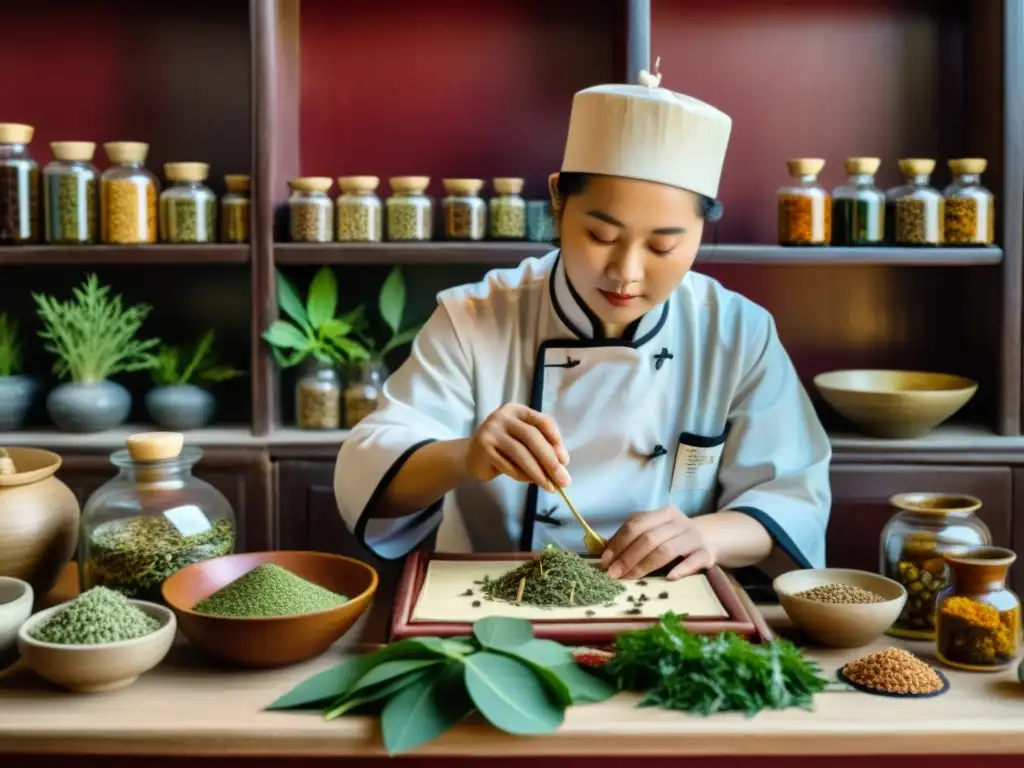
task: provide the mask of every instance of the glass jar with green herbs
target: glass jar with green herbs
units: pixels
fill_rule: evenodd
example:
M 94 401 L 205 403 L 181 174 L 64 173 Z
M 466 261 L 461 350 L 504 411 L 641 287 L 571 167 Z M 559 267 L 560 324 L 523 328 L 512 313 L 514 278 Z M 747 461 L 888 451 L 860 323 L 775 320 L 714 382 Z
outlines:
M 880 165 L 880 159 L 868 157 L 851 157 L 846 159 L 845 166 L 848 177 L 847 181 L 834 189 L 832 196 L 832 244 L 839 246 L 855 246 L 878 245 L 884 242 L 885 194 L 875 186 L 875 175 Z
M 160 194 L 160 221 L 161 243 L 195 244 L 216 242 L 216 214 L 217 202 L 215 194 L 204 183 L 208 177 L 209 164 L 200 162 L 174 162 L 164 164 L 165 175 L 170 185 Z
M 30 244 L 39 242 L 38 196 L 39 174 L 38 164 L 28 151 L 28 147 L 34 135 L 34 126 L 11 123 L 0 123 L 0 245 Z
M 337 238 L 338 242 L 381 242 L 383 235 L 382 203 L 376 192 L 379 185 L 379 178 L 375 176 L 345 176 L 337 179 L 341 192 L 336 201 Z
M 250 175 L 238 174 L 228 174 L 224 176 L 226 191 L 221 199 L 220 222 L 220 241 L 226 243 L 248 243 L 250 239 L 251 199 L 250 191 L 251 181 Z
M 496 194 L 489 202 L 490 236 L 495 239 L 510 240 L 524 240 L 526 235 L 526 204 L 521 194 L 524 184 L 524 179 L 503 177 L 493 179 L 493 184 Z
M 55 159 L 43 168 L 44 206 L 44 236 L 47 243 L 68 245 L 79 244 L 95 244 L 98 239 L 98 223 L 97 200 L 98 170 L 91 162 L 95 151 L 95 142 L 59 141 L 50 144 Z
M 386 200 L 387 226 L 387 235 L 389 241 L 428 241 L 432 239 L 433 227 L 433 202 L 426 192 L 430 182 L 430 176 L 401 176 L 388 179 L 393 194 Z
M 487 206 L 480 193 L 484 183 L 481 179 L 444 179 L 443 184 L 447 194 L 442 200 L 442 207 L 444 227 L 444 237 L 449 240 L 474 241 L 483 240 L 486 235 L 487 223 Z

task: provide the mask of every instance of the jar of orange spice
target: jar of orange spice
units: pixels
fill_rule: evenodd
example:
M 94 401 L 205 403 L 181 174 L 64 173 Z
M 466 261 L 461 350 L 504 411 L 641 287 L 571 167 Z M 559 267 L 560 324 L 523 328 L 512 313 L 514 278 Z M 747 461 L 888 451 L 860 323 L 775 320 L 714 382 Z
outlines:
M 795 158 L 787 161 L 788 170 L 793 182 L 777 190 L 778 208 L 779 244 L 786 246 L 825 246 L 831 243 L 831 195 L 819 184 L 818 177 L 825 164 L 822 158 Z

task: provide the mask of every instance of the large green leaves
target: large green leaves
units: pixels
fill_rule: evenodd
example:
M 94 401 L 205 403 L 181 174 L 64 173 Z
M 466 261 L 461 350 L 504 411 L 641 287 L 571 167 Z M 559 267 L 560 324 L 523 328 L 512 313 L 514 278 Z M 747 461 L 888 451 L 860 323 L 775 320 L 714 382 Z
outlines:
M 390 272 L 383 285 L 379 298 L 379 313 L 393 334 L 398 334 L 400 328 L 405 305 L 405 282 L 400 270 L 396 267 Z
M 386 750 L 392 755 L 413 749 L 437 738 L 473 711 L 474 706 L 468 695 L 462 680 L 462 663 L 453 661 L 416 680 L 388 701 L 381 714 L 382 737 Z
M 278 348 L 300 350 L 306 349 L 310 341 L 308 337 L 304 335 L 293 325 L 281 320 L 277 320 L 262 334 L 264 339 L 269 343 Z
M 276 276 L 277 284 L 277 297 L 280 310 L 293 319 L 301 329 L 310 334 L 312 330 L 305 307 L 295 286 L 285 275 L 278 271 Z
M 544 685 L 526 664 L 507 656 L 482 650 L 465 659 L 465 682 L 467 691 L 475 706 L 487 720 L 500 729 L 512 734 L 537 734 L 554 732 L 564 720 L 564 708 L 550 696 Z
M 311 284 L 307 299 L 306 308 L 310 324 L 318 331 L 327 322 L 333 319 L 337 308 L 338 299 L 336 278 L 332 269 L 325 266 L 318 270 Z

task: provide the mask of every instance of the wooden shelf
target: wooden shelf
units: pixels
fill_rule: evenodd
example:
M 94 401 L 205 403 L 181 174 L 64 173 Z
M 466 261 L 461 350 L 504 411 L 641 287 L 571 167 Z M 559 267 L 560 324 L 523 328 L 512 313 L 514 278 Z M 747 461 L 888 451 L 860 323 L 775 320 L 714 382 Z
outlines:
M 244 264 L 250 261 L 250 246 L 245 244 L 173 245 L 156 244 L 115 246 L 108 245 L 68 246 L 41 245 L 0 247 L 0 266 L 21 266 L 78 265 L 87 266 L 120 265 L 161 265 Z
M 10 432 L 0 432 L 0 446 L 38 447 L 59 452 L 64 451 L 82 453 L 105 453 L 124 447 L 127 436 L 141 432 L 161 430 L 153 425 L 125 425 L 105 432 L 82 434 L 61 432 L 55 429 L 39 429 Z M 247 426 L 218 426 L 203 429 L 184 432 L 185 444 L 207 447 L 261 447 L 264 443 L 262 439 L 254 437 Z

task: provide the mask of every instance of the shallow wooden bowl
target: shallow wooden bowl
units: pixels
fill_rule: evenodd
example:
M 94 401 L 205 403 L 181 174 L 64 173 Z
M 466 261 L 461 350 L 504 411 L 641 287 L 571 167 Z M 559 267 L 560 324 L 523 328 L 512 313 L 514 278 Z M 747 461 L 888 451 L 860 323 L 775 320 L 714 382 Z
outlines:
M 189 565 L 166 580 L 162 587 L 163 599 L 175 610 L 179 626 L 190 643 L 212 658 L 231 665 L 250 668 L 274 668 L 299 662 L 321 654 L 345 634 L 370 606 L 378 585 L 378 575 L 372 567 L 355 559 L 333 554 L 303 551 L 272 551 L 229 555 Z M 272 563 L 324 588 L 348 597 L 349 601 L 331 610 L 305 615 L 269 618 L 227 618 L 200 614 L 191 610 L 197 603 L 260 565 Z
M 63 604 L 37 613 L 22 624 L 18 636 L 18 646 L 22 663 L 47 680 L 76 692 L 102 692 L 127 687 L 142 674 L 156 667 L 166 656 L 172 645 L 176 630 L 175 615 L 166 607 L 145 601 L 131 600 L 130 602 L 160 622 L 160 628 L 154 632 L 139 638 L 114 643 L 82 645 L 62 645 L 43 642 L 32 638 L 29 633 L 55 613 L 63 609 Z
M 979 385 L 975 381 L 951 374 L 891 370 L 843 370 L 819 374 L 812 381 L 827 403 L 841 415 L 855 424 L 868 435 L 885 438 L 906 439 L 921 437 L 959 411 L 974 395 Z
M 898 582 L 868 571 L 826 568 L 791 571 L 775 578 L 773 588 L 785 612 L 796 627 L 818 642 L 832 647 L 853 648 L 864 646 L 881 636 L 897 619 L 907 599 L 907 592 Z M 829 584 L 843 584 L 871 591 L 885 598 L 884 602 L 868 604 L 827 604 L 796 596 L 799 592 Z

